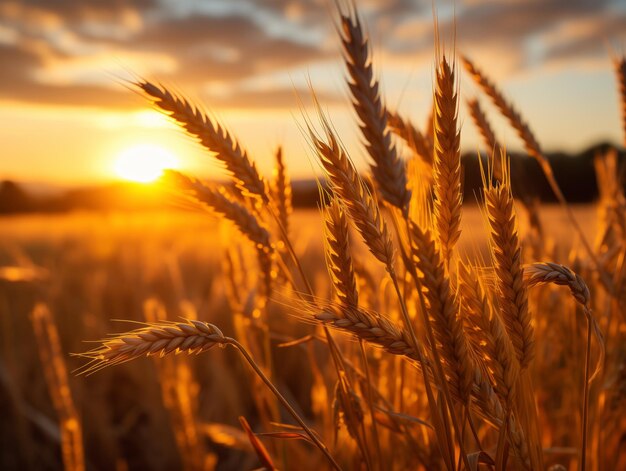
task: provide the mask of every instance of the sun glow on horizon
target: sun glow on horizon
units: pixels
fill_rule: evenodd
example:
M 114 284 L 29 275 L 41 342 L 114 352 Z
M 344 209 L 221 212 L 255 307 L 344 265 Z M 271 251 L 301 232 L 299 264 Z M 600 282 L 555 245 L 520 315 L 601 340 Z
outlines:
M 158 179 L 166 169 L 175 169 L 179 167 L 179 162 L 175 155 L 166 149 L 162 147 L 150 144 L 144 144 L 131 147 L 124 150 L 119 154 L 115 162 L 114 169 L 116 174 L 123 179 L 140 183 L 149 183 Z

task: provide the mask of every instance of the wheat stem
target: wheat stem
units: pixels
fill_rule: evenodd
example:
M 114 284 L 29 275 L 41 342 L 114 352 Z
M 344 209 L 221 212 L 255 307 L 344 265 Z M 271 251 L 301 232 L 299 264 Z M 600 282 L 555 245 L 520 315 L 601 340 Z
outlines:
M 326 446 L 303 420 L 284 397 L 267 377 L 242 345 L 234 339 L 227 337 L 227 344 L 234 346 L 242 355 L 255 372 L 278 399 L 285 408 L 294 419 L 298 423 L 313 442 L 322 452 L 331 465 L 336 470 L 341 471 L 341 468 L 330 453 Z
M 88 352 L 77 355 L 91 360 L 78 370 L 79 374 L 91 374 L 104 368 L 126 362 L 140 357 L 158 354 L 162 356 L 173 353 L 186 352 L 190 354 L 199 354 L 219 345 L 223 346 L 230 345 L 237 349 L 259 377 L 271 391 L 325 456 L 335 470 L 341 469 L 325 446 L 268 378 L 243 346 L 233 338 L 227 337 L 215 325 L 195 320 L 190 320 L 185 322 L 164 322 L 150 323 L 139 329 L 125 333 L 119 334 L 112 338 L 102 341 L 102 345 Z

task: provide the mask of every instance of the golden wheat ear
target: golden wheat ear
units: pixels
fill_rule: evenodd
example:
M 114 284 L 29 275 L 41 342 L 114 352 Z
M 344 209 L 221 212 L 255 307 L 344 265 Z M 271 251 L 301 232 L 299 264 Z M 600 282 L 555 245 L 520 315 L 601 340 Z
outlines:
M 339 15 L 339 23 L 338 30 L 343 47 L 345 64 L 348 72 L 348 84 L 352 97 L 352 103 L 358 117 L 361 131 L 365 141 L 367 151 L 372 161 L 371 170 L 384 200 L 401 210 L 405 216 L 409 212 L 410 192 L 407 186 L 406 165 L 398 155 L 387 126 L 387 114 L 380 93 L 379 83 L 374 77 L 369 42 L 355 8 L 342 9 L 338 7 Z
M 412 124 L 409 120 L 403 118 L 396 112 L 387 110 L 387 123 L 392 132 L 402 139 L 413 153 L 413 154 L 421 159 L 427 167 L 432 167 L 433 161 L 432 143 L 427 135 L 425 135 Z
M 217 345 L 225 345 L 226 339 L 222 332 L 215 325 L 195 320 L 191 320 L 187 322 L 164 322 L 150 323 L 139 329 L 124 333 L 102 341 L 101 346 L 87 352 L 77 355 L 91 360 L 78 370 L 77 374 L 92 374 L 104 368 L 133 360 L 140 357 L 155 355 L 163 356 L 172 353 L 184 352 L 190 354 L 197 354 L 208 350 Z
M 334 133 L 327 122 L 322 119 L 327 142 L 320 139 L 315 133 L 310 130 L 311 140 L 332 187 L 333 191 L 340 197 L 363 240 L 370 251 L 376 258 L 388 268 L 392 268 L 395 253 L 392 239 L 377 203 L 366 187 L 349 157 L 339 143 Z
M 268 378 L 245 348 L 236 340 L 230 337 L 226 337 L 218 327 L 212 324 L 196 320 L 187 320 L 183 322 L 167 322 L 147 323 L 141 328 L 114 336 L 102 341 L 100 346 L 87 352 L 74 355 L 90 360 L 77 370 L 77 374 L 91 374 L 109 366 L 121 364 L 144 356 L 176 354 L 183 352 L 190 354 L 198 354 L 206 351 L 216 346 L 232 346 L 239 352 L 254 371 L 306 433 L 311 440 L 324 455 L 333 469 L 340 471 L 340 467 L 334 459 L 325 445 L 295 410 Z
M 469 343 L 460 318 L 458 301 L 451 289 L 450 279 L 446 273 L 444 262 L 440 253 L 430 232 L 411 221 L 410 225 L 411 237 L 411 251 L 412 259 L 422 276 L 422 285 L 427 302 L 428 314 L 433 320 L 433 326 L 437 344 L 430 347 L 438 349 L 444 361 L 445 373 L 450 379 L 454 396 L 461 399 L 462 404 L 467 404 L 474 382 L 476 365 L 470 353 Z
M 522 370 L 528 367 L 534 355 L 535 347 L 535 336 L 528 304 L 527 284 L 524 278 L 524 273 L 517 220 L 514 208 L 514 202 L 511 192 L 508 164 L 503 153 L 503 180 L 492 185 L 491 179 L 483 175 L 485 183 L 484 193 L 486 210 L 490 232 L 490 244 L 492 260 L 496 271 L 498 299 L 505 327 L 513 345 Z
M 244 193 L 258 197 L 265 203 L 269 202 L 268 190 L 265 181 L 258 171 L 254 163 L 240 144 L 222 125 L 205 114 L 197 107 L 193 105 L 186 99 L 171 92 L 166 88 L 144 80 L 134 84 L 153 101 L 154 105 L 177 122 L 184 129 L 195 138 L 222 163 L 231 174 L 236 183 Z
M 333 198 L 324 210 L 325 220 L 325 240 L 327 265 L 332 278 L 333 286 L 341 304 L 347 308 L 357 308 L 359 301 L 358 293 L 351 253 L 348 221 L 345 210 L 337 198 Z
M 495 391 L 508 411 L 512 410 L 515 390 L 520 368 L 513 347 L 501 319 L 491 303 L 485 285 L 476 269 L 465 262 L 460 262 L 457 269 L 458 279 L 457 287 L 460 297 L 464 321 L 468 326 L 468 334 L 476 356 L 485 364 L 487 371 L 493 380 L 493 386 Z
M 450 64 L 444 54 L 437 68 L 435 96 L 434 135 L 434 221 L 436 233 L 444 263 L 448 266 L 452 251 L 460 236 L 460 228 L 462 203 L 461 182 L 460 137 L 457 123 L 458 111 L 457 82 L 455 78 L 455 63 Z
M 325 310 L 312 314 L 315 320 L 352 335 L 367 342 L 380 347 L 387 352 L 396 355 L 406 356 L 409 360 L 419 361 L 417 347 L 411 339 L 410 334 L 404 329 L 397 326 L 385 317 L 370 312 L 363 309 L 343 309 L 328 305 Z
M 494 104 L 517 132 L 519 136 L 522 140 L 529 155 L 541 162 L 545 161 L 545 158 L 538 142 L 528 125 L 523 119 L 521 115 L 505 98 L 493 82 L 488 79 L 467 57 L 461 56 L 464 66 L 471 77 L 481 88 L 485 94 L 489 96 Z
M 275 153 L 276 164 L 274 171 L 274 178 L 272 187 L 275 204 L 277 208 L 278 220 L 284 230 L 285 234 L 289 235 L 290 229 L 290 219 L 293 211 L 292 200 L 292 188 L 283 153 L 282 147 L 278 147 Z

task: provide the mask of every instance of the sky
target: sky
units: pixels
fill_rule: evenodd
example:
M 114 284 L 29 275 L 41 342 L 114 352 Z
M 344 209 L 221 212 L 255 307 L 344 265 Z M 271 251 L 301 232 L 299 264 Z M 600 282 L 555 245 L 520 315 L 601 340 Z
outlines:
M 294 178 L 310 177 L 318 169 L 302 128 L 307 116 L 316 118 L 311 103 L 312 87 L 355 161 L 363 165 L 364 153 L 350 104 L 336 30 L 333 0 L 26 0 L 20 1 L 0 0 L 0 142 L 2 146 L 0 178 L 60 185 L 81 185 L 114 180 L 116 160 L 130 149 L 150 144 L 175 155 L 181 170 L 204 177 L 221 177 L 222 171 L 197 143 L 152 108 L 149 102 L 128 85 L 140 76 L 162 83 L 195 102 L 228 127 L 267 175 L 271 172 L 273 152 L 281 145 Z M 424 128 L 431 107 L 434 60 L 433 5 L 445 51 L 464 53 L 493 78 L 526 118 L 545 149 L 575 152 L 601 140 L 623 142 L 612 55 L 624 53 L 626 41 L 626 0 L 355 0 L 371 39 L 375 72 L 380 80 L 385 103 Z M 460 113 L 463 150 L 479 150 L 480 140 L 462 106 Z M 520 146 L 513 131 L 487 106 L 498 138 L 513 150 Z M 479 96 L 483 105 L 488 103 L 468 77 L 460 70 L 461 101 Z

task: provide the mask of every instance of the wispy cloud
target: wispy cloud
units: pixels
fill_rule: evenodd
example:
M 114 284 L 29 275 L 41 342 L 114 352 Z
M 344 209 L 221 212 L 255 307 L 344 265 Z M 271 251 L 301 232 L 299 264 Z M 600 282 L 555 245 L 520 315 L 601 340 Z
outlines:
M 104 2 L 95 0 L 77 2 L 70 0 L 16 2 L 0 0 L 0 61 L 11 66 L 0 71 L 0 100 L 22 101 L 42 104 L 123 107 L 133 106 L 136 102 L 111 78 L 132 71 L 168 81 L 201 96 L 207 90 L 224 89 L 224 95 L 210 95 L 213 102 L 225 106 L 260 106 L 265 101 L 275 107 L 294 107 L 293 89 L 283 86 L 255 90 L 247 85 L 256 76 L 306 70 L 307 65 L 339 59 L 332 26 L 332 7 L 326 0 L 218 0 L 209 2 L 141 0 Z M 587 61 L 606 55 L 606 41 L 620 36 L 626 28 L 626 7 L 610 0 L 529 0 L 522 1 L 467 0 L 460 2 L 437 2 L 441 29 L 449 38 L 456 31 L 457 47 L 485 62 L 497 64 L 495 74 L 579 61 L 583 56 Z M 431 1 L 368 0 L 358 3 L 378 47 L 391 57 L 431 65 L 433 40 Z

